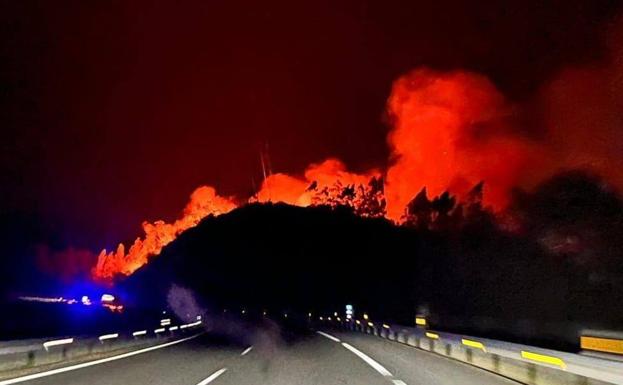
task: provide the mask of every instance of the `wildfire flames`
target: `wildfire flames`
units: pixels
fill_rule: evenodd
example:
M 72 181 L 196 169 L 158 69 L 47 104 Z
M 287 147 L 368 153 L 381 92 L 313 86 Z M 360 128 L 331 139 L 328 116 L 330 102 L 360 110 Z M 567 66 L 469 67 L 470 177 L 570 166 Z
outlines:
M 142 226 L 145 233 L 144 238 L 137 238 L 126 254 L 124 244 L 119 244 L 115 252 L 107 252 L 104 248 L 99 255 L 97 263 L 92 272 L 95 278 L 101 280 L 109 280 L 118 274 L 129 275 L 148 262 L 148 258 L 159 253 L 162 248 L 174 240 L 178 234 L 198 224 L 201 219 L 209 215 L 218 215 L 226 213 L 237 207 L 231 199 L 218 196 L 214 188 L 207 186 L 201 186 L 193 192 L 181 218 L 172 223 L 166 223 L 162 220 L 151 223 L 145 221 Z
M 388 111 L 393 120 L 393 129 L 389 134 L 388 140 L 395 162 L 387 172 L 386 192 L 389 218 L 399 220 L 406 205 L 425 185 L 430 195 L 436 196 L 447 190 L 463 197 L 474 185 L 484 180 L 487 184 L 486 203 L 499 209 L 507 205 L 510 189 L 516 185 L 518 173 L 530 162 L 536 151 L 533 144 L 518 136 L 513 135 L 507 119 L 509 109 L 503 97 L 488 79 L 482 76 L 465 72 L 439 73 L 424 69 L 413 71 L 395 82 L 388 103 Z
M 314 203 L 314 198 L 319 199 L 317 192 L 333 186 L 338 182 L 344 186 L 349 185 L 365 185 L 374 177 L 380 177 L 381 173 L 377 170 L 372 170 L 366 173 L 360 174 L 348 172 L 344 163 L 337 159 L 331 158 L 319 164 L 313 164 L 308 167 L 304 174 L 304 178 L 299 178 L 280 173 L 271 175 L 264 181 L 257 195 L 257 200 L 261 202 L 273 201 L 286 203 L 299 206 L 308 206 Z
M 461 198 L 480 182 L 485 181 L 485 204 L 499 211 L 508 203 L 511 189 L 517 186 L 526 186 L 526 175 L 531 174 L 533 179 L 546 176 L 536 172 L 548 158 L 545 145 L 518 133 L 513 120 L 513 107 L 486 77 L 469 72 L 457 71 L 444 73 L 425 69 L 417 69 L 401 77 L 394 82 L 387 104 L 387 113 L 391 120 L 391 128 L 387 138 L 391 154 L 388 167 L 383 171 L 375 169 L 359 173 L 348 171 L 344 163 L 334 157 L 309 166 L 301 176 L 278 173 L 266 176 L 260 189 L 249 201 L 282 202 L 299 206 L 348 204 L 360 215 L 367 216 L 383 215 L 399 223 L 407 205 L 424 186 L 429 194 L 435 196 L 447 191 Z M 183 231 L 198 224 L 205 216 L 225 214 L 237 206 L 233 199 L 219 196 L 213 187 L 201 186 L 193 192 L 181 218 L 172 223 L 160 221 L 143 223 L 144 237 L 137 239 L 127 252 L 121 243 L 115 252 L 102 251 L 92 272 L 94 279 L 111 280 L 116 274 L 129 275 L 148 262 L 149 257 L 157 254 Z M 566 166 L 553 160 L 548 163 L 548 172 L 553 172 L 555 167 Z

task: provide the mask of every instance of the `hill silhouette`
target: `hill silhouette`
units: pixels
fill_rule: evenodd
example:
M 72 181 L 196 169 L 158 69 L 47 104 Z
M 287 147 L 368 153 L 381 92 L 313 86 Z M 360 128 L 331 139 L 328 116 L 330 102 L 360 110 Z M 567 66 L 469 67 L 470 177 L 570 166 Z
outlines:
M 361 218 L 348 210 L 317 207 L 302 208 L 283 204 L 250 204 L 222 216 L 206 218 L 197 226 L 183 233 L 158 256 L 123 282 L 121 286 L 141 300 L 163 298 L 172 283 L 191 288 L 207 301 L 221 307 L 241 307 L 288 310 L 304 312 L 341 311 L 347 302 L 359 301 L 363 305 L 375 303 L 382 297 L 394 292 L 404 298 L 412 298 L 411 280 L 417 259 L 408 257 L 403 252 L 417 244 L 418 239 L 407 229 L 397 227 L 384 219 Z
M 126 294 L 128 303 L 135 306 L 162 307 L 172 285 L 189 289 L 210 309 L 215 311 L 247 309 L 258 313 L 264 310 L 302 315 L 342 313 L 345 304 L 352 303 L 359 313 L 366 311 L 374 318 L 411 325 L 416 313 L 425 313 L 436 328 L 527 343 L 571 349 L 578 345 L 578 332 L 584 328 L 616 330 L 623 320 L 623 275 L 620 260 L 623 244 L 617 236 L 623 225 L 623 203 L 615 191 L 607 190 L 598 178 L 578 172 L 557 175 L 531 193 L 520 192 L 507 214 L 522 220 L 523 226 L 517 230 L 476 203 L 462 207 L 446 195 L 429 199 L 424 190 L 415 197 L 408 210 L 411 216 L 404 226 L 397 226 L 384 218 L 362 218 L 345 207 L 298 207 L 281 204 L 249 204 L 217 217 L 206 217 L 199 225 L 184 232 L 149 263 L 117 285 Z M 606 307 L 594 298 L 608 299 Z M 460 207 L 463 215 L 453 215 Z

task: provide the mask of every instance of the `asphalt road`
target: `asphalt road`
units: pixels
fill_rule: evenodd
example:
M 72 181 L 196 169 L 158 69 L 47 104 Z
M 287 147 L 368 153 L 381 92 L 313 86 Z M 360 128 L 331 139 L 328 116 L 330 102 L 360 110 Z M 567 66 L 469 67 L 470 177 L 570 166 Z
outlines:
M 250 349 L 247 343 L 232 343 L 205 334 L 181 343 L 125 358 L 23 382 L 23 384 L 104 385 L 112 384 L 153 385 L 175 384 L 186 385 L 228 384 L 245 385 L 269 384 L 274 385 L 324 385 L 337 384 L 368 385 L 469 384 L 488 385 L 517 383 L 461 363 L 407 346 L 368 335 L 353 333 L 332 333 L 324 335 L 317 333 L 289 333 L 286 338 L 274 337 L 274 333 L 259 334 Z

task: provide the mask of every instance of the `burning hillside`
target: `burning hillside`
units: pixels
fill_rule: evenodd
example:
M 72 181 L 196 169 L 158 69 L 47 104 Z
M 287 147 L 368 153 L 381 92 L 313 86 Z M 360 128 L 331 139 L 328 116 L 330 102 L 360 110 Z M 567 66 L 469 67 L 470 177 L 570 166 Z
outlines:
M 439 72 L 427 69 L 417 69 L 395 80 L 387 104 L 387 114 L 392 125 L 387 137 L 391 155 L 386 170 L 376 169 L 359 172 L 350 171 L 340 159 L 331 158 L 309 166 L 302 175 L 290 175 L 282 173 L 266 174 L 258 193 L 242 202 L 281 202 L 304 207 L 312 205 L 347 206 L 360 216 L 383 216 L 397 223 L 402 222 L 409 204 L 424 187 L 431 196 L 440 196 L 446 191 L 463 199 L 468 199 L 473 187 L 484 181 L 484 205 L 499 211 L 505 208 L 515 187 L 529 187 L 548 176 L 567 167 L 589 167 L 608 156 L 586 145 L 585 163 L 578 162 L 579 148 L 573 147 L 576 156 L 563 156 L 559 153 L 550 153 L 547 140 L 520 134 L 515 106 L 507 100 L 485 76 L 465 71 Z M 121 243 L 114 252 L 102 251 L 92 272 L 94 279 L 109 280 L 118 274 L 129 275 L 148 262 L 150 257 L 157 254 L 183 231 L 196 225 L 206 216 L 227 213 L 238 205 L 233 198 L 219 196 L 213 187 L 203 186 L 194 191 L 181 217 L 172 223 L 161 221 L 143 223 L 144 237 L 136 239 L 127 252 Z

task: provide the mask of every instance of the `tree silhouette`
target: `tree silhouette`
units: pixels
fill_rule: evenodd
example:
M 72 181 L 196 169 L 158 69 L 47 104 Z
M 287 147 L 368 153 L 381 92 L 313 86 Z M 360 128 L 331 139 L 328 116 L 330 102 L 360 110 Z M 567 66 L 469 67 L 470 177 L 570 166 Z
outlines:
M 431 203 L 432 214 L 431 223 L 432 227 L 440 230 L 444 230 L 449 228 L 450 220 L 450 215 L 451 211 L 455 208 L 456 202 L 456 198 L 450 195 L 448 191 L 446 191 L 439 196 L 434 198 Z
M 421 229 L 428 229 L 431 223 L 432 205 L 431 201 L 428 199 L 426 187 L 424 187 L 407 205 L 405 214 L 403 217 L 403 221 L 404 225 Z

